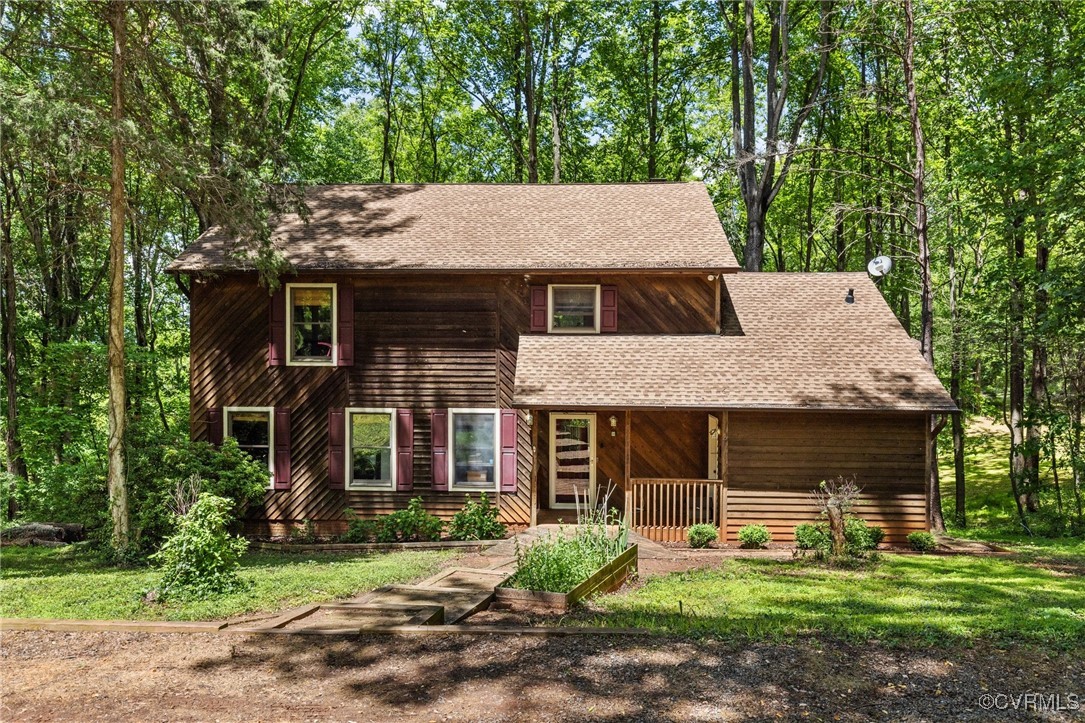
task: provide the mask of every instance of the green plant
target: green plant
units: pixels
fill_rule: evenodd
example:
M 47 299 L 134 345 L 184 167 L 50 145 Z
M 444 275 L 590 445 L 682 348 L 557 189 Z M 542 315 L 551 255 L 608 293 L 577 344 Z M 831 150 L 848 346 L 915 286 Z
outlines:
M 303 519 L 300 525 L 291 527 L 288 537 L 290 542 L 301 544 L 313 544 L 316 540 L 315 526 L 310 519 Z
M 440 539 L 443 524 L 440 519 L 426 512 L 423 507 L 423 501 L 421 497 L 411 499 L 406 509 L 397 511 L 381 518 L 376 534 L 376 540 L 381 543 L 423 541 L 435 541 Z
M 884 531 L 879 527 L 866 525 L 860 518 L 849 516 L 844 519 L 845 555 L 858 558 L 865 556 L 867 552 L 876 548 L 878 543 L 884 538 Z M 822 522 L 820 523 L 803 523 L 795 527 L 794 534 L 796 547 L 801 550 L 813 550 L 819 559 L 832 553 L 832 541 L 829 524 Z
M 228 527 L 232 519 L 230 513 L 233 500 L 203 492 L 189 510 L 178 518 L 175 532 L 151 558 L 162 569 L 162 577 L 156 589 L 158 599 L 202 599 L 236 590 L 243 584 L 237 573 L 240 558 L 248 546 L 248 541 L 228 533 Z
M 703 548 L 707 547 L 719 538 L 717 528 L 709 524 L 697 524 L 687 528 L 687 541 L 691 548 Z
M 468 498 L 461 510 L 456 512 L 449 524 L 448 534 L 451 540 L 490 540 L 503 538 L 507 532 L 507 527 L 497 520 L 498 510 L 496 506 L 491 505 L 486 493 L 482 493 L 477 502 Z
M 755 525 L 743 526 L 738 532 L 738 540 L 743 548 L 751 548 L 755 549 L 765 547 L 772 539 L 771 533 L 765 525 Z
M 340 542 L 353 543 L 370 543 L 375 541 L 381 525 L 379 519 L 363 519 L 357 516 L 354 511 L 348 508 L 345 512 L 348 519 L 348 527 L 346 532 L 338 538 Z
M 831 548 L 831 540 L 829 536 L 827 526 L 823 523 L 816 524 L 810 523 L 801 523 L 794 528 L 794 536 L 796 547 L 801 550 L 812 550 L 825 555 Z
M 885 536 L 885 532 L 882 527 L 875 525 L 867 525 L 867 533 L 870 539 L 870 549 L 876 549 L 884 540 Z
M 937 542 L 935 538 L 931 533 L 923 531 L 917 531 L 908 535 L 907 539 L 913 550 L 924 552 L 934 550 L 937 546 Z

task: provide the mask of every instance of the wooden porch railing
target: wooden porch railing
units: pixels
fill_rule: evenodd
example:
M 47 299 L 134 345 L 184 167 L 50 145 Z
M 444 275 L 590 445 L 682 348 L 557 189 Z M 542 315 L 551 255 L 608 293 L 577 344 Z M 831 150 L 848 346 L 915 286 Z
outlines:
M 625 497 L 625 513 L 630 529 L 654 541 L 667 542 L 685 541 L 687 528 L 695 524 L 710 524 L 721 529 L 721 536 L 726 528 L 726 483 L 720 480 L 631 478 Z

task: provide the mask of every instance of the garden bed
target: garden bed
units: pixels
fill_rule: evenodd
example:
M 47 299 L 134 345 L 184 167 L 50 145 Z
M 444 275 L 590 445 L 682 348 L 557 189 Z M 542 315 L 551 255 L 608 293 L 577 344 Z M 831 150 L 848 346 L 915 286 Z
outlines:
M 631 573 L 635 573 L 637 569 L 638 551 L 637 545 L 633 544 L 617 557 L 613 559 L 567 593 L 560 593 L 504 587 L 497 587 L 495 593 L 495 604 L 500 607 L 516 610 L 540 610 L 563 612 L 570 609 L 580 601 L 596 593 L 602 594 L 619 588 Z
M 476 553 L 488 549 L 504 540 L 461 541 L 445 540 L 438 541 L 387 543 L 344 543 L 340 542 L 308 543 L 265 541 L 251 541 L 249 549 L 272 552 L 299 553 L 342 553 L 381 552 L 405 550 L 452 550 L 465 553 Z

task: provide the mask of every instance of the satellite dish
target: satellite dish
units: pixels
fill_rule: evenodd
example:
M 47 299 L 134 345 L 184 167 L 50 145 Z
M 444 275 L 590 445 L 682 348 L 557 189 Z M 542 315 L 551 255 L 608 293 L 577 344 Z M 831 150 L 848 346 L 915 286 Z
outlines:
M 869 274 L 876 278 L 885 276 L 891 271 L 893 264 L 892 259 L 887 256 L 877 256 L 868 263 L 867 269 Z

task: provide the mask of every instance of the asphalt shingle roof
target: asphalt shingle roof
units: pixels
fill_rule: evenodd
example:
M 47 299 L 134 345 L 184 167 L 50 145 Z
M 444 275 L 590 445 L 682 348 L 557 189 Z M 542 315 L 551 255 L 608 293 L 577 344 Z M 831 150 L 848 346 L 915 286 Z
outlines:
M 917 343 L 908 336 L 872 281 L 863 273 L 741 273 L 723 276 L 743 331 L 743 336 L 692 335 L 638 336 L 619 335 L 565 336 L 521 335 L 513 396 L 516 405 L 561 408 L 636 407 L 750 408 L 800 408 L 840 410 L 951 411 L 957 409 L 940 381 L 922 358 Z M 854 304 L 844 303 L 849 289 L 854 289 Z
M 738 265 L 703 183 L 682 183 L 518 185 L 486 184 L 350 185 L 312 186 L 306 190 L 305 201 L 310 213 L 308 223 L 297 214 L 287 214 L 274 226 L 272 241 L 297 270 L 356 269 L 494 271 L 502 270 L 659 269 L 737 270 Z M 169 266 L 170 272 L 201 272 L 245 267 L 226 252 L 235 243 L 226 230 L 217 226 L 204 233 Z

